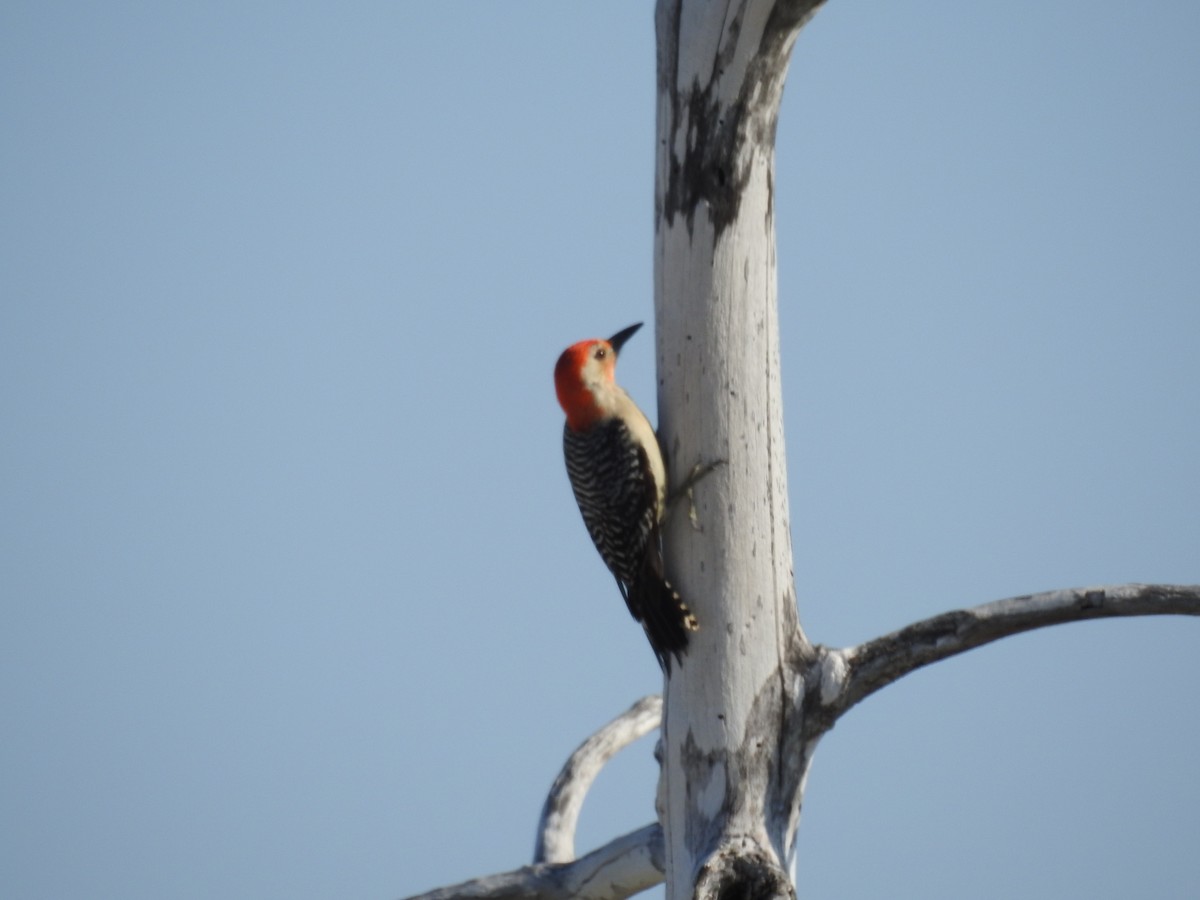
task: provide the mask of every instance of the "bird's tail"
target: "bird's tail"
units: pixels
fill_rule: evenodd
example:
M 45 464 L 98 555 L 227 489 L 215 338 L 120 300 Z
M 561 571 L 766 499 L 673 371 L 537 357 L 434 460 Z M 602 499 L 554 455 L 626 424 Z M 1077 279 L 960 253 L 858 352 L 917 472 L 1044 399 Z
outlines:
M 639 617 L 656 656 L 663 670 L 669 672 L 672 657 L 681 664 L 683 655 L 688 645 L 689 633 L 698 630 L 698 622 L 678 593 L 653 566 L 646 566 L 637 582 L 631 586 L 631 606 L 635 606 L 640 613 Z

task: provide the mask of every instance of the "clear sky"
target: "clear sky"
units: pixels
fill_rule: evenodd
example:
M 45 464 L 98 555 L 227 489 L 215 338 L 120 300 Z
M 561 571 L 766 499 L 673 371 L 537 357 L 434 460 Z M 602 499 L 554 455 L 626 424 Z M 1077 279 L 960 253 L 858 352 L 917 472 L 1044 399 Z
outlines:
M 393 898 L 529 862 L 539 805 L 558 768 L 580 739 L 659 684 L 658 668 L 585 535 L 563 469 L 551 367 L 566 344 L 652 318 L 653 40 L 651 3 L 8 3 L 0 7 L 0 839 L 0 892 L 11 898 Z M 798 40 L 779 124 L 777 171 L 782 344 L 794 547 L 802 622 L 815 642 L 852 644 L 947 609 L 1042 589 L 1135 581 L 1197 583 L 1200 569 L 1200 3 L 831 0 Z M 1193 898 L 1200 883 L 1200 620 L 1086 623 L 1015 638 L 925 670 L 867 700 L 823 740 L 809 780 L 798 856 L 804 897 Z M 585 850 L 652 819 L 654 772 L 649 739 L 617 758 L 588 799 L 579 844 Z M 652 413 L 654 337 L 646 330 L 626 346 L 619 377 Z

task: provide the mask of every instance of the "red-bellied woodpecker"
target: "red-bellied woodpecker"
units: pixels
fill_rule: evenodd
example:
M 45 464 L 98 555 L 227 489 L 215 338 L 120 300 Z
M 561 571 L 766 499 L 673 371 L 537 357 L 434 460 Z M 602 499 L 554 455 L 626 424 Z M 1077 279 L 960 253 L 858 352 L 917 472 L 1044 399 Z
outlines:
M 606 339 L 578 341 L 561 354 L 555 368 L 555 386 L 559 403 L 566 414 L 564 449 L 569 478 L 586 527 L 600 554 L 617 581 L 632 616 L 642 624 L 663 670 L 669 670 L 672 655 L 680 663 L 688 642 L 688 632 L 697 630 L 697 621 L 664 577 L 659 528 L 666 512 L 667 480 L 665 465 L 655 432 L 644 414 L 614 379 L 616 358 L 623 344 L 642 326 L 639 322 Z

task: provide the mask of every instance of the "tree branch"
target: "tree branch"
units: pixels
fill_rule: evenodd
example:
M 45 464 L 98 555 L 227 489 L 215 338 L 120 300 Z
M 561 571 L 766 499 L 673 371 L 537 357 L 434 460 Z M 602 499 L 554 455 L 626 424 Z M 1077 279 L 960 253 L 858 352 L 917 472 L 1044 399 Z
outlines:
M 658 824 L 652 824 L 617 839 L 576 861 L 565 863 L 541 863 L 497 875 L 487 876 L 411 897 L 406 900 L 622 900 L 662 882 L 665 868 L 662 830 Z
M 1169 614 L 1200 615 L 1200 585 L 1187 586 L 1130 584 L 1118 586 L 1060 590 L 1016 597 L 939 615 L 851 648 L 824 651 L 820 667 L 820 701 L 829 713 L 826 727 L 861 700 L 916 669 L 1010 635 L 1052 625 L 1099 618 Z
M 662 697 L 652 695 L 643 698 L 582 743 L 570 757 L 558 775 L 545 801 L 538 826 L 538 836 L 533 859 L 534 864 L 570 862 L 575 859 L 574 838 L 577 823 L 586 794 L 604 764 L 622 749 L 659 726 L 662 713 Z

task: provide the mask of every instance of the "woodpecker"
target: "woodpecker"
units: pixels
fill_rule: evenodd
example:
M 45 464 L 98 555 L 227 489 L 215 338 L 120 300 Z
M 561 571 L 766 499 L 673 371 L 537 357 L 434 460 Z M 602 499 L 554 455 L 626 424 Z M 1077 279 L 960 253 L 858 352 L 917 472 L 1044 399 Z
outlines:
M 642 625 L 662 669 L 669 672 L 672 655 L 681 664 L 690 631 L 698 630 L 697 621 L 664 576 L 659 527 L 666 513 L 667 474 L 654 428 L 626 392 L 615 383 L 615 363 L 622 346 L 643 325 L 639 322 L 606 339 L 590 339 L 573 344 L 560 355 L 554 371 L 557 398 L 566 415 L 563 440 L 567 472 L 587 530 L 607 567 L 614 575 L 631 614 Z

